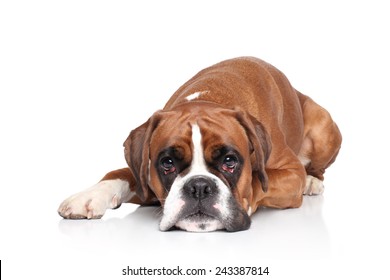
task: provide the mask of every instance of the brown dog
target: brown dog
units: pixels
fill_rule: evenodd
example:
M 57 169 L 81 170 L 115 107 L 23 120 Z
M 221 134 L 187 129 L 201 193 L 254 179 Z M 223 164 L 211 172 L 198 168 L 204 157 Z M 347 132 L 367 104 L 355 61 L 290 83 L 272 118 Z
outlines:
M 341 146 L 341 135 L 338 128 L 327 111 L 308 97 L 295 90 L 280 71 L 263 61 L 251 56 L 224 61 L 201 71 L 181 87 L 171 98 L 162 110 L 153 114 L 149 120 L 131 132 L 124 144 L 126 161 L 130 167 L 108 173 L 98 184 L 65 200 L 60 206 L 58 212 L 63 218 L 101 218 L 107 208 L 115 208 L 124 202 L 147 204 L 161 203 L 163 214 L 159 229 L 164 231 L 175 227 L 190 231 L 210 231 L 220 229 L 235 231 L 248 229 L 250 225 L 250 215 L 260 206 L 280 208 L 300 207 L 303 194 L 319 194 L 323 192 L 324 171 L 335 159 Z

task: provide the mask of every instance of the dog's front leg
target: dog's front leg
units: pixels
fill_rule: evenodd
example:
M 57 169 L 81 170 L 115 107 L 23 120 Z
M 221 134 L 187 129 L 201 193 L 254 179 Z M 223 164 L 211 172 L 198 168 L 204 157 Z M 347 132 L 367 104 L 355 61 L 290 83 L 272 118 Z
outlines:
M 75 194 L 64 200 L 59 207 L 58 210 L 59 215 L 67 219 L 98 219 L 102 217 L 107 209 L 113 209 L 118 208 L 121 204 L 135 199 L 136 195 L 134 190 L 132 189 L 134 185 L 134 178 L 128 167 L 122 169 L 116 170 L 109 173 L 98 183 L 91 187 L 81 192 Z

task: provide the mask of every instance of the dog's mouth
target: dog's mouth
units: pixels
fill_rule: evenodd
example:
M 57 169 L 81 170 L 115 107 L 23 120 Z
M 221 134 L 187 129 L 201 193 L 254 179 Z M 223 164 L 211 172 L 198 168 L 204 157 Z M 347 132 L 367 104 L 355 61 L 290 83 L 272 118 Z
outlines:
M 186 217 L 183 218 L 193 220 L 198 220 L 202 221 L 203 220 L 214 219 L 214 217 L 199 210 L 197 213 L 191 214 Z

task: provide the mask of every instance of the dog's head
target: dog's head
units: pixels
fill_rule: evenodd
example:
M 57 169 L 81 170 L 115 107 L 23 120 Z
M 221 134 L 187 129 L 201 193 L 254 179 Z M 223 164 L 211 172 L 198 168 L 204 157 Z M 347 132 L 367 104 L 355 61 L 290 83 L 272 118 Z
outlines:
M 236 231 L 248 229 L 250 225 L 251 202 L 254 194 L 261 191 L 266 192 L 268 180 L 265 170 L 265 163 L 269 155 L 271 147 L 267 134 L 261 124 L 248 114 L 238 109 L 232 110 L 223 109 L 206 105 L 194 107 L 182 105 L 179 109 L 171 111 L 158 111 L 145 123 L 131 132 L 124 144 L 126 160 L 136 180 L 136 192 L 141 200 L 146 200 L 153 192 L 163 207 L 163 215 L 160 225 L 160 229 L 165 231 L 175 227 L 190 231 L 211 231 L 221 229 L 229 231 Z

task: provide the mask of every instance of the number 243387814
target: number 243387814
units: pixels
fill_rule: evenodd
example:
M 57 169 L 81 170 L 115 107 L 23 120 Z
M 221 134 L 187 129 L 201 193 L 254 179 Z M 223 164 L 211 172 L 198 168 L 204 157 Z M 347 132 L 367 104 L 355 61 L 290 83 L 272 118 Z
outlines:
M 219 276 L 234 275 L 260 275 L 258 276 L 265 275 L 269 275 L 269 268 L 267 267 L 216 267 L 215 275 Z

